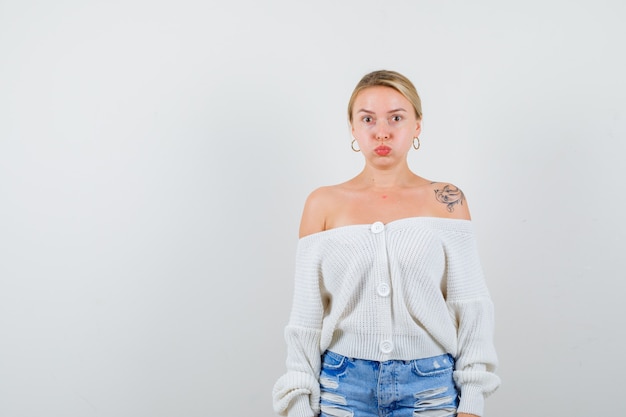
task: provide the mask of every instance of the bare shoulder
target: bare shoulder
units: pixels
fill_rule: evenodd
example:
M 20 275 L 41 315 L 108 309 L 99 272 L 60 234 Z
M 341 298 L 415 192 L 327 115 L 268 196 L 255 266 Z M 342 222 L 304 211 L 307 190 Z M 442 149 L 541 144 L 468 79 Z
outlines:
M 326 222 L 328 207 L 330 207 L 335 195 L 334 186 L 325 186 L 316 189 L 310 193 L 306 200 L 304 207 L 301 221 L 299 234 L 300 238 L 315 233 L 323 231 L 326 229 Z
M 433 201 L 432 199 L 433 209 L 439 217 L 469 220 L 471 219 L 469 209 L 465 195 L 460 188 L 450 183 L 444 182 L 432 182 L 430 186 L 432 190 Z

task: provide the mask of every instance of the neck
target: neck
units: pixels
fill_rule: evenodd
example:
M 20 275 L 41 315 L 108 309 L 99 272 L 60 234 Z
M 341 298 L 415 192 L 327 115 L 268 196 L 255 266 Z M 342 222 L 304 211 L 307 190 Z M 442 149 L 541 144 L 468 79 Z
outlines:
M 383 170 L 366 166 L 360 174 L 356 177 L 364 186 L 376 189 L 388 189 L 402 187 L 408 184 L 417 177 L 407 166 L 401 166 L 391 169 Z

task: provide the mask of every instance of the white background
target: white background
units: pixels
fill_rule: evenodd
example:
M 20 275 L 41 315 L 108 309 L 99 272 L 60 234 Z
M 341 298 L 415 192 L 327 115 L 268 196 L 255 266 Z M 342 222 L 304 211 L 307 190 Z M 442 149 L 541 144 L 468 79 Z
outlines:
M 424 104 L 422 148 L 410 155 L 411 166 L 419 175 L 460 185 L 468 197 L 497 314 L 496 343 L 500 358 L 501 389 L 487 401 L 487 417 L 619 415 L 623 388 L 625 241 L 626 64 L 624 59 L 626 4 L 622 1 L 314 1 L 58 1 L 0 0 L 0 417 L 121 417 L 272 416 L 271 388 L 284 369 L 283 330 L 290 307 L 297 228 L 304 199 L 317 186 L 345 181 L 361 169 L 362 156 L 351 151 L 345 108 L 352 89 L 362 75 L 374 69 L 394 69 L 415 82 Z

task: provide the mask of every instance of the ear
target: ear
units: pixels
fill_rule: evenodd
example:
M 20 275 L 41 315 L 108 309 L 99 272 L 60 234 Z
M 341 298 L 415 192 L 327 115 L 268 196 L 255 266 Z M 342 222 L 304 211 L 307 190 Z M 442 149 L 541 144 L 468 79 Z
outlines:
M 415 136 L 418 137 L 421 133 L 421 125 L 422 121 L 420 118 L 418 121 L 417 119 L 416 125 Z

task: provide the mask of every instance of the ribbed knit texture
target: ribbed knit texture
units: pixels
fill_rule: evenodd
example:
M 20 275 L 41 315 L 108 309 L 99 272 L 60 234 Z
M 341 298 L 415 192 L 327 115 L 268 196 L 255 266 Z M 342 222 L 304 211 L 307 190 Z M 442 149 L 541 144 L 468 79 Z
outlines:
M 274 407 L 276 412 L 293 417 L 310 417 L 319 414 L 319 376 L 322 353 L 327 349 L 348 357 L 380 361 L 395 359 L 410 360 L 450 353 L 456 358 L 454 378 L 462 393 L 458 411 L 482 416 L 484 399 L 497 388 L 500 381 L 494 372 L 498 360 L 493 345 L 493 309 L 480 264 L 471 221 L 424 217 L 413 217 L 389 222 L 381 232 L 369 225 L 353 225 L 336 228 L 304 237 L 298 243 L 292 312 L 285 333 L 288 350 L 286 363 L 287 371 L 274 386 Z

